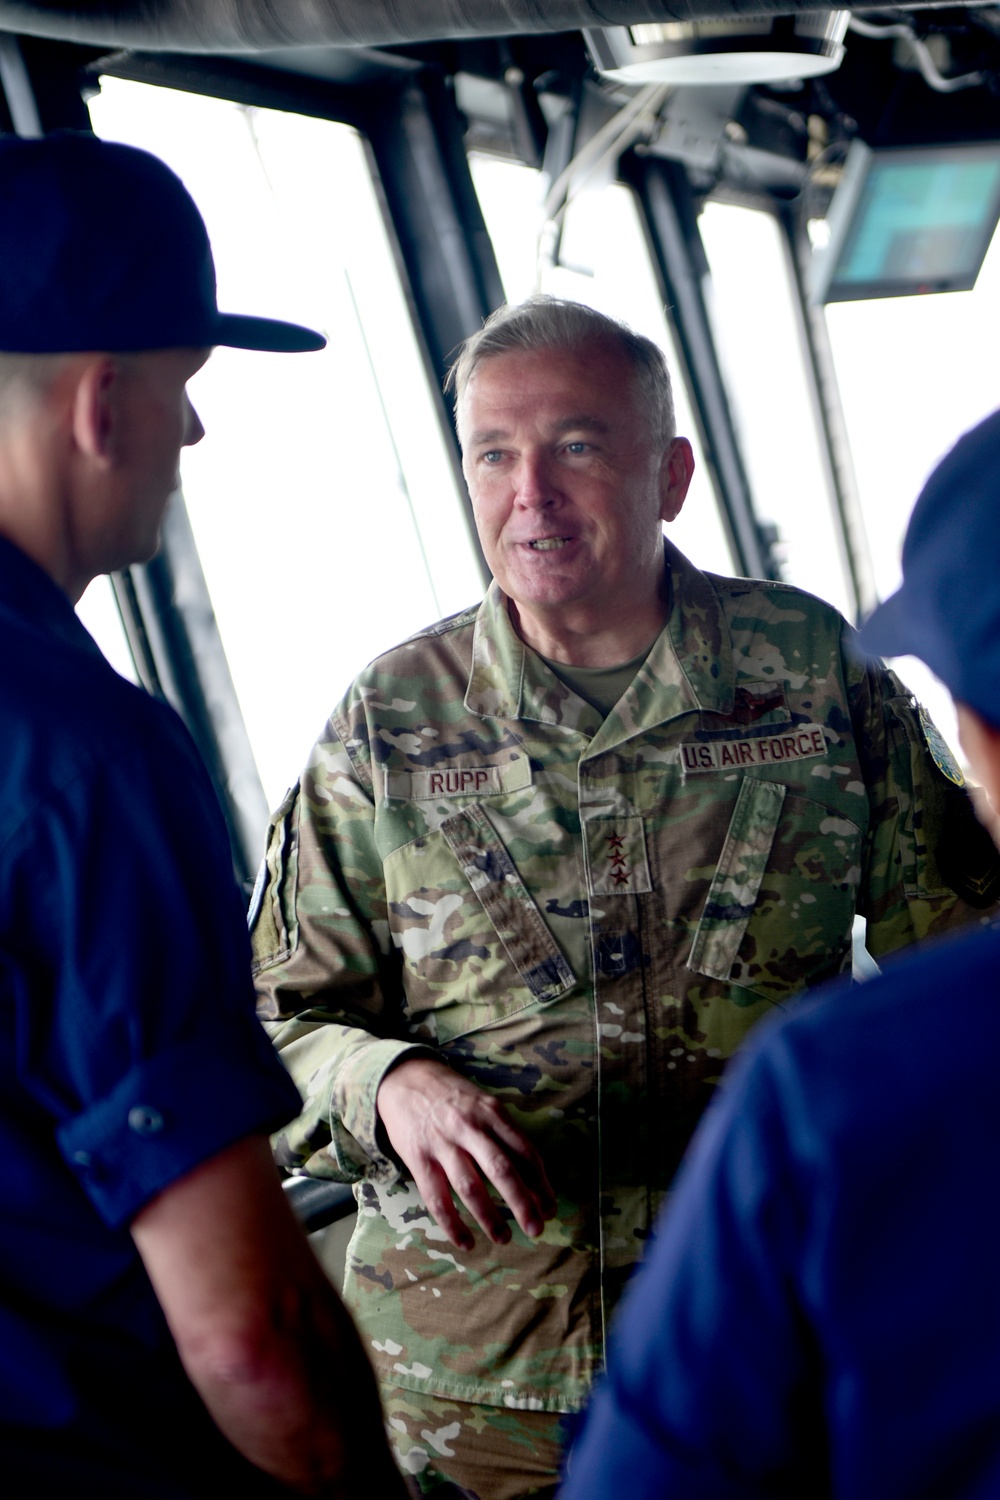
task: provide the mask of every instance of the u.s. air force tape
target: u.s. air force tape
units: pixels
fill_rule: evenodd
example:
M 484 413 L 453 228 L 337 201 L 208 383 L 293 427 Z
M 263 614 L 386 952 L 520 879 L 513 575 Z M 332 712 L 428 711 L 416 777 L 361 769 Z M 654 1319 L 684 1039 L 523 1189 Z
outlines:
M 823 727 L 813 724 L 802 724 L 778 734 L 708 742 L 700 741 L 682 743 L 680 750 L 680 763 L 685 775 L 746 767 L 767 766 L 798 761 L 825 755 L 828 749 Z

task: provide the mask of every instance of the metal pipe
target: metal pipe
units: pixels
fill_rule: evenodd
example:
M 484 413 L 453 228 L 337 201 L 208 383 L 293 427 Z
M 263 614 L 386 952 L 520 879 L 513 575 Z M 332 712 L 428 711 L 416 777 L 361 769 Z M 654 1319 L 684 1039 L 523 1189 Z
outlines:
M 706 463 L 709 468 L 736 565 L 745 576 L 779 580 L 780 571 L 772 549 L 772 538 L 766 533 L 757 516 L 730 404 L 717 354 L 705 298 L 709 270 L 696 219 L 690 185 L 683 166 L 650 157 L 632 157 L 624 161 L 625 177 L 637 189 L 658 277 L 684 365 Z
M 0 0 L 0 30 L 110 47 L 212 53 L 323 46 L 356 47 L 483 36 L 497 37 L 669 21 L 686 22 L 751 14 L 755 17 L 816 12 L 817 0 L 754 0 L 752 10 L 731 0 L 583 0 L 449 0 L 287 0 L 275 5 L 274 0 L 93 0 L 73 6 L 62 0 Z M 871 10 L 870 0 L 863 4 L 837 5 L 841 9 Z

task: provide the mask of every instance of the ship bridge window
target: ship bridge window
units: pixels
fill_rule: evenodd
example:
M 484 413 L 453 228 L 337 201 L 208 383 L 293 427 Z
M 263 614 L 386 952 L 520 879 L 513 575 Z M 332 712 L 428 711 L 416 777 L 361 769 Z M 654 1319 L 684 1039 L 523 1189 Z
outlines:
M 927 476 L 959 436 L 1000 405 L 1000 372 L 993 333 L 1000 322 L 1000 235 L 995 235 L 973 290 L 829 304 L 826 317 L 879 596 L 884 598 L 899 585 L 902 538 L 913 503 Z M 920 660 L 908 656 L 892 664 L 931 712 L 949 743 L 957 748 L 957 732 L 949 695 Z
M 220 348 L 190 384 L 191 396 L 207 430 L 206 440 L 181 456 L 184 495 L 227 658 L 268 802 L 276 806 L 351 676 L 373 656 L 424 625 L 481 598 L 482 586 L 452 467 L 359 136 L 344 125 L 106 77 L 90 111 L 98 134 L 152 150 L 182 177 L 207 221 L 217 264 L 220 307 L 299 321 L 326 332 L 330 346 L 320 354 L 274 355 Z
M 101 577 L 92 581 L 77 604 L 77 614 L 111 665 L 123 676 L 133 682 L 137 681 L 137 675 L 119 612 L 107 578 Z
M 777 530 L 776 552 L 784 580 L 827 599 L 850 617 L 853 609 L 840 554 L 839 535 L 821 457 L 818 430 L 810 397 L 785 243 L 777 221 L 768 213 L 710 201 L 700 216 L 699 227 L 711 270 L 713 332 L 733 408 L 749 479 L 759 517 Z

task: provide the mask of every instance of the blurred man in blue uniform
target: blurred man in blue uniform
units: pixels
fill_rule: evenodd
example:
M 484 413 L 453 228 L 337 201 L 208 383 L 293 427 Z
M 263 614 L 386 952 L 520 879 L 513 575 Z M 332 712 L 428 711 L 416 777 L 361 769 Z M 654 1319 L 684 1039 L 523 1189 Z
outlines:
M 297 1113 L 301 1102 L 254 1019 L 247 937 L 219 807 L 193 744 L 175 714 L 113 673 L 72 609 L 94 575 L 152 556 L 182 448 L 204 435 L 185 386 L 216 343 L 275 350 L 318 349 L 325 341 L 305 328 L 218 313 L 209 241 L 196 207 L 177 178 L 153 156 L 83 135 L 0 141 L 0 1192 L 0 1480 L 5 1494 L 171 1500 L 202 1496 L 403 1494 L 384 1441 L 373 1380 L 350 1322 L 291 1217 L 274 1173 L 266 1134 Z
M 561 1500 L 594 1500 L 627 1492 L 632 1500 L 742 1500 L 798 1496 L 866 1500 L 995 1500 L 1000 1490 L 1000 1202 L 994 1180 L 1000 1125 L 1000 931 L 988 929 L 893 959 L 883 976 L 853 990 L 823 990 L 753 1036 L 696 1137 L 646 1264 L 630 1289 L 609 1355 L 608 1372 L 571 1459 Z M 935 471 L 917 502 L 903 549 L 903 586 L 870 619 L 861 640 L 871 652 L 921 655 L 956 698 L 962 748 L 995 809 L 1000 805 L 1000 422 L 998 412 L 965 436 Z

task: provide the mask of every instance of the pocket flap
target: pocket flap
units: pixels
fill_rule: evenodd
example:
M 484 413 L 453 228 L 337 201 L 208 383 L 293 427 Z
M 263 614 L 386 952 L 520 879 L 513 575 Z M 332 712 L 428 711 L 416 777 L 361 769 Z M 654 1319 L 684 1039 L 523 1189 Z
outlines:
M 492 924 L 512 965 L 537 1001 L 549 1002 L 573 989 L 576 978 L 520 877 L 507 849 L 481 807 L 471 806 L 449 816 L 440 824 L 440 830 Z
M 686 966 L 692 970 L 722 981 L 728 980 L 755 905 L 767 864 L 786 793 L 785 785 L 748 776 L 744 779 L 732 816 L 726 838 Z

